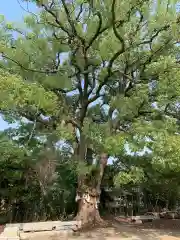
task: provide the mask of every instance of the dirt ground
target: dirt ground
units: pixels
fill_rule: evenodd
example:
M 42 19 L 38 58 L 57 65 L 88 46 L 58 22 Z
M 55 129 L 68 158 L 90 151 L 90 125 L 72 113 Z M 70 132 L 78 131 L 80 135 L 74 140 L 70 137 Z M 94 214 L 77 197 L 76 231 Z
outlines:
M 113 222 L 111 227 L 94 229 L 82 233 L 76 234 L 73 236 L 68 236 L 67 232 L 57 232 L 53 231 L 49 232 L 31 233 L 21 233 L 21 240 L 57 240 L 61 239 L 66 240 L 66 239 L 73 240 L 77 239 L 78 240 L 96 239 L 97 240 L 129 240 L 168 240 L 180 240 L 180 220 L 156 220 L 151 223 L 138 224 L 119 223 Z

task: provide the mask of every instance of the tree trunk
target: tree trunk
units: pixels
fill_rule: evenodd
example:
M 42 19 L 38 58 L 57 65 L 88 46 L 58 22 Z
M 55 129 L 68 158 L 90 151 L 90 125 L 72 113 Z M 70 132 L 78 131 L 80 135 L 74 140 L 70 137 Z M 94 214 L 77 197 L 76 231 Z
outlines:
M 105 223 L 100 216 L 99 211 L 98 204 L 99 206 L 100 192 L 100 187 L 105 167 L 106 167 L 108 158 L 107 154 L 102 153 L 104 154 L 101 154 L 100 163 L 97 179 L 96 184 L 96 186 L 92 187 L 90 187 L 86 186 L 86 190 L 83 190 L 83 186 L 80 186 L 82 183 L 82 176 L 81 176 L 79 184 L 81 184 L 77 187 L 79 187 L 82 189 L 77 191 L 76 201 L 78 202 L 78 212 L 76 218 L 76 219 L 79 223 L 78 229 L 80 228 L 98 224 L 99 225 L 104 225 Z
M 79 223 L 79 224 L 78 228 L 90 226 L 90 225 L 101 224 L 103 223 L 103 221 L 100 216 L 98 206 L 99 201 L 99 197 L 95 189 L 91 189 L 91 190 L 85 192 L 82 197 L 78 200 L 78 212 L 76 218 L 76 219 Z

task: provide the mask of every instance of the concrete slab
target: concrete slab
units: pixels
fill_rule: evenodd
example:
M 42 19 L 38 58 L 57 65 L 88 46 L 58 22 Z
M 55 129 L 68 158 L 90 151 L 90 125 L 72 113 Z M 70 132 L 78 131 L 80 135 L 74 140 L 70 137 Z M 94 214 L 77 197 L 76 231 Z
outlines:
M 14 237 L 13 234 L 11 234 L 7 233 L 9 234 L 3 233 L 0 235 L 0 240 L 20 240 L 20 237 L 16 235 Z
M 4 231 L 3 232 L 7 234 L 11 233 L 12 234 L 18 234 L 19 230 L 19 227 L 14 226 L 12 227 L 5 227 Z
M 78 223 L 77 221 L 47 221 L 45 222 L 38 222 L 24 223 L 10 224 L 6 224 L 5 230 L 6 229 L 17 227 L 20 231 L 28 232 L 29 231 L 49 231 L 57 229 L 68 229 L 79 224 Z
M 20 238 L 18 237 L 11 237 L 1 236 L 0 234 L 0 240 L 20 240 Z
M 15 223 L 11 224 L 7 224 L 6 223 L 5 228 L 13 227 L 16 227 L 20 229 L 18 230 L 22 230 L 23 223 Z
M 70 221 L 66 222 L 58 221 L 50 221 L 46 222 L 38 222 L 26 223 L 10 224 L 6 224 L 6 227 L 5 227 L 3 232 L 0 235 L 0 240 L 20 240 L 20 234 L 22 237 L 22 233 L 31 232 L 38 232 L 42 233 L 46 235 L 47 232 L 51 233 L 54 237 L 54 235 L 63 236 L 68 236 L 73 234 L 72 228 L 78 224 L 78 222 L 76 221 Z M 47 231 L 46 232 L 46 233 L 43 232 Z
M 18 227 L 18 228 L 24 223 L 9 223 L 11 224 L 6 224 L 5 227 Z
M 3 232 L 2 232 L 0 236 L 0 240 L 6 240 L 4 239 L 9 240 L 19 240 L 19 228 L 17 227 L 9 227 L 5 228 Z
M 131 219 L 134 220 L 151 220 L 156 219 L 156 217 L 151 215 L 150 216 L 148 215 L 143 215 L 139 216 L 132 216 Z
M 36 223 L 37 222 L 33 223 L 24 223 L 22 226 L 22 231 L 26 232 L 41 231 L 51 231 L 53 228 L 53 223 L 51 222 L 52 223 L 46 222 L 40 222 Z
M 22 231 L 26 232 L 45 231 L 49 231 L 58 229 L 61 230 L 71 229 L 72 227 L 77 225 L 77 221 L 68 221 L 70 222 L 62 221 L 49 221 L 47 222 L 40 222 L 26 223 L 22 224 Z
M 20 235 L 20 239 L 23 240 L 39 240 L 41 239 L 46 240 L 50 240 L 57 239 L 55 240 L 61 239 L 66 240 L 64 239 L 68 239 L 73 236 L 73 232 L 65 231 L 48 231 L 46 232 L 28 232 L 30 233 L 25 232 L 21 232 Z

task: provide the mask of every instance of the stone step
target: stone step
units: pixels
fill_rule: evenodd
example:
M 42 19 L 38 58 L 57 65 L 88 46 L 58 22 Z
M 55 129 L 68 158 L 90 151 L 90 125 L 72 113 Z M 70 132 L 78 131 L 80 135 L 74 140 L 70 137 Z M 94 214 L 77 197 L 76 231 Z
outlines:
M 132 216 L 131 219 L 134 220 L 152 220 L 157 218 L 155 216 L 143 215 L 141 216 Z
M 20 240 L 20 238 L 18 237 L 13 237 L 1 236 L 0 234 L 0 240 Z
M 72 229 L 79 223 L 76 221 L 63 221 L 65 222 L 59 221 L 48 221 L 46 222 L 38 222 L 26 223 L 10 224 L 6 224 L 6 226 L 4 229 L 4 230 L 0 235 L 0 240 L 20 240 L 20 233 L 33 232 L 41 232 L 45 231 L 60 233 L 62 232 L 63 234 L 73 232 Z
M 69 231 L 65 231 L 65 230 L 63 231 L 54 231 L 38 232 L 20 232 L 20 239 L 23 240 L 30 240 L 34 239 L 32 240 L 47 239 L 70 239 L 68 238 L 73 237 L 73 232 L 68 230 Z
M 44 231 L 61 230 L 66 230 L 70 229 L 75 226 L 77 225 L 77 221 L 49 221 L 45 222 L 36 222 L 28 223 L 10 224 L 6 224 L 6 228 L 13 227 L 18 227 L 20 231 L 27 232 L 40 231 Z
M 0 235 L 0 240 L 19 240 L 19 228 L 17 227 L 6 227 L 2 233 Z

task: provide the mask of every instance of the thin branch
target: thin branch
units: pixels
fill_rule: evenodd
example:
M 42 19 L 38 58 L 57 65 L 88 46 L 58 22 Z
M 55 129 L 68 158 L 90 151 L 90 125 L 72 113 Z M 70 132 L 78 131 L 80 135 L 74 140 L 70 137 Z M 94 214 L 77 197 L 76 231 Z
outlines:
M 55 21 L 56 22 L 58 26 L 55 26 L 58 27 L 59 26 L 66 34 L 67 32 L 67 35 L 71 37 L 71 35 L 68 30 L 68 29 L 65 28 L 59 20 L 56 14 L 57 13 L 55 13 L 49 8 L 44 4 L 40 5 L 45 8 L 44 9 L 48 12 L 48 13 L 54 17 Z
M 81 75 L 79 70 L 76 74 L 76 78 L 78 82 L 77 87 L 79 91 L 80 97 L 80 99 L 83 95 L 83 92 L 81 84 Z
M 58 88 L 47 89 L 53 91 L 58 94 L 61 93 L 66 94 L 75 90 L 77 89 L 75 88 L 74 88 L 70 90 L 66 90 L 58 87 Z
M 124 51 L 124 49 L 120 49 L 120 50 L 116 52 L 110 60 L 107 68 L 107 74 L 104 79 L 99 85 L 96 91 L 95 97 L 94 95 L 93 97 L 89 99 L 88 103 L 91 103 L 98 99 L 101 96 L 99 95 L 101 90 L 104 85 L 106 85 L 106 84 L 111 76 L 113 75 L 112 68 L 114 62 Z
M 110 24 L 109 24 L 102 28 L 101 29 L 99 32 L 100 34 L 104 33 L 104 32 L 112 27 L 112 23 Z M 117 28 L 117 24 L 121 24 L 123 22 L 120 20 L 116 20 L 114 24 L 116 25 Z
M 28 146 L 30 141 L 31 141 L 32 138 L 35 131 L 37 120 L 37 118 L 39 114 L 39 107 L 38 105 L 37 110 L 35 115 L 35 119 L 34 122 L 33 127 L 29 136 L 28 140 L 26 144 Z
M 46 70 L 31 69 L 24 66 L 16 60 L 13 59 L 3 53 L 2 52 L 2 57 L 9 60 L 13 62 L 23 69 L 27 71 L 33 72 L 46 74 L 51 73 L 52 74 L 57 73 L 57 70 L 51 70 L 53 71 L 48 70 L 44 71 Z
M 96 92 L 95 96 L 93 96 L 90 100 L 89 98 L 89 103 L 91 103 L 98 99 L 100 96 L 99 94 L 102 88 L 107 82 L 110 76 L 111 76 L 115 73 L 113 72 L 112 71 L 112 66 L 114 62 L 118 57 L 121 53 L 123 53 L 125 49 L 120 49 L 112 58 L 109 63 L 107 69 L 108 72 L 105 78 L 104 79 L 99 85 Z M 146 42 L 144 41 L 142 44 L 145 44 L 151 40 L 151 41 L 162 31 L 168 29 L 168 26 L 164 26 L 164 27 L 158 30 L 151 38 L 151 39 Z M 154 52 L 144 63 L 144 65 L 150 62 L 151 62 L 152 58 L 155 54 L 163 49 L 162 46 Z M 126 93 L 133 87 L 132 82 L 129 83 L 127 90 L 126 88 Z M 133 80 L 130 76 L 126 75 L 122 72 L 121 73 L 121 74 L 127 77 L 131 82 Z M 119 35 L 116 36 L 120 41 L 121 39 L 121 35 L 119 39 Z M 163 46 L 163 47 L 169 43 L 169 41 Z M 114 2 L 116 0 L 113 0 L 113 4 Z M 137 46 L 140 45 L 140 44 L 137 44 Z M 120 72 L 119 69 L 118 71 Z M 115 33 L 117 34 L 117 32 Z
M 71 19 L 71 15 L 65 2 L 65 0 L 62 0 L 62 4 L 64 8 L 67 18 L 68 21 L 71 27 L 73 34 L 73 38 L 75 36 L 79 38 L 83 44 L 85 44 L 85 40 L 80 36 L 78 34 L 75 27 L 73 20 Z
M 116 0 L 113 0 L 111 11 L 112 11 L 112 24 L 114 33 L 116 37 L 120 42 L 122 44 L 121 49 L 121 51 L 123 51 L 125 47 L 124 39 L 122 37 L 118 32 L 116 27 L 115 24 L 116 19 L 115 14 L 115 6 Z
M 57 71 L 60 65 L 60 56 L 61 52 L 58 52 L 57 55 L 55 62 L 57 59 L 57 63 L 55 68 L 56 68 Z
M 95 100 L 99 98 L 99 95 L 102 88 L 107 83 L 109 79 L 112 75 L 113 74 L 112 69 L 113 64 L 116 59 L 125 51 L 125 45 L 124 40 L 118 32 L 116 28 L 116 26 L 117 22 L 122 26 L 123 25 L 125 21 L 120 21 L 116 21 L 115 16 L 115 6 L 116 0 L 113 0 L 112 7 L 111 6 L 112 18 L 112 25 L 114 33 L 116 37 L 121 43 L 121 47 L 113 56 L 110 60 L 107 69 L 107 74 L 104 79 L 99 85 L 96 92 L 95 96 L 90 99 L 89 98 L 89 103 L 91 103 L 95 101 Z M 135 7 L 133 7 L 128 11 L 128 15 L 130 19 L 131 10 Z
M 135 32 L 132 34 L 134 35 L 140 30 L 141 24 L 143 21 L 144 17 L 141 11 L 139 11 L 140 16 L 139 23 L 137 25 Z M 146 24 L 146 23 L 145 22 L 145 24 Z M 144 24 L 143 23 L 143 25 L 144 25 Z
M 77 35 L 77 32 L 73 22 L 71 18 L 71 16 L 68 9 L 66 4 L 65 1 L 66 0 L 62 0 L 62 2 L 67 18 L 69 23 L 72 29 L 74 37 L 75 36 Z
M 6 59 L 11 61 L 23 69 L 27 71 L 39 73 L 44 74 L 55 74 L 59 72 L 59 70 L 57 69 L 57 65 L 54 70 L 41 70 L 28 68 L 24 66 L 16 60 L 13 59 L 9 57 L 3 53 L 2 52 L 2 57 Z M 68 78 L 71 78 L 77 75 L 75 74 L 71 74 L 73 75 L 69 75 Z
M 34 13 L 29 10 L 29 8 L 28 4 L 29 6 L 28 1 L 26 5 L 27 9 L 26 9 L 21 5 L 20 0 L 17 0 L 18 3 L 22 10 L 29 14 L 34 15 L 32 16 L 36 16 L 35 17 L 38 22 L 38 16 Z
M 101 33 L 100 31 L 102 26 L 102 17 L 100 13 L 101 12 L 98 12 L 94 15 L 97 15 L 99 19 L 98 26 L 94 35 L 89 42 L 88 46 L 85 48 L 86 52 L 89 48 L 89 46 L 90 48 L 93 43 Z
M 34 122 L 36 119 L 36 123 L 39 123 L 45 126 L 49 125 L 50 123 L 50 121 L 48 120 L 44 120 L 40 115 L 42 114 L 38 113 L 38 114 L 31 113 L 27 111 L 21 111 L 19 112 L 17 111 L 18 114 L 23 117 L 32 122 Z
M 72 126 L 78 129 L 80 129 L 80 125 L 74 120 L 72 119 L 68 119 L 70 120 L 66 120 L 65 123 L 66 124 L 70 124 L 68 123 L 72 124 Z
M 166 8 L 166 14 L 168 12 L 170 4 L 170 0 L 168 0 Z
M 133 80 L 133 78 L 132 77 L 128 75 L 124 72 L 120 70 L 115 70 L 117 71 L 113 71 L 113 75 L 115 73 L 119 73 L 125 77 L 127 79 L 132 82 Z
M 89 84 L 91 88 L 88 92 L 88 97 L 89 97 L 91 93 L 92 93 L 95 88 L 96 83 L 96 79 L 95 68 L 93 68 L 92 71 L 91 75 L 92 73 L 92 83 L 89 83 Z
M 143 41 L 137 45 L 148 44 L 152 43 L 152 41 L 157 37 L 158 37 L 159 34 L 163 31 L 167 30 L 170 26 L 171 25 L 168 25 L 164 26 L 157 30 L 156 33 L 151 36 L 150 39 Z
M 80 16 L 83 11 L 83 3 L 80 4 L 80 9 L 78 15 L 77 13 L 76 21 L 79 21 Z

